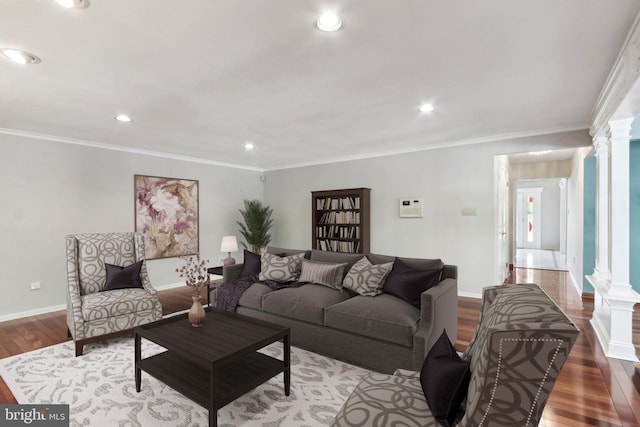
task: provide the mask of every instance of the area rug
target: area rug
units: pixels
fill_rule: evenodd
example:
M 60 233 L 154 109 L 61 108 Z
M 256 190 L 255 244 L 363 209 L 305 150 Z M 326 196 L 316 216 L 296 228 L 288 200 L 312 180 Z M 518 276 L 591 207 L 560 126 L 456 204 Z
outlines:
M 71 341 L 0 360 L 0 374 L 19 403 L 32 404 L 63 403 L 70 405 L 70 426 L 92 426 L 188 427 L 208 425 L 208 411 L 143 371 L 141 392 L 136 392 L 134 378 L 134 342 L 131 336 L 85 346 L 85 355 L 74 358 L 74 345 Z M 222 427 L 251 426 L 274 427 L 311 427 L 329 425 L 349 394 L 367 370 L 291 346 L 291 393 L 287 398 L 284 394 L 282 373 L 218 411 L 218 425 Z M 282 343 L 274 343 L 260 351 L 282 360 Z M 157 353 L 165 349 L 143 339 L 143 358 Z

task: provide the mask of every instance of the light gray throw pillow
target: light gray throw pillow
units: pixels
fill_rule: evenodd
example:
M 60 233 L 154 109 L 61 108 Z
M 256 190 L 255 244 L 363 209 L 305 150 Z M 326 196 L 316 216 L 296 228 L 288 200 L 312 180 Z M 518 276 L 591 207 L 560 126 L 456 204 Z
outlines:
M 333 263 L 317 261 L 312 261 L 303 259 L 299 281 L 302 282 L 309 282 L 324 285 L 338 290 L 342 289 L 343 272 L 345 267 L 347 266 L 347 263 Z
M 373 296 L 381 294 L 383 285 L 393 266 L 393 262 L 378 264 L 372 264 L 365 255 L 352 266 L 343 281 L 343 287 L 350 289 L 363 296 Z

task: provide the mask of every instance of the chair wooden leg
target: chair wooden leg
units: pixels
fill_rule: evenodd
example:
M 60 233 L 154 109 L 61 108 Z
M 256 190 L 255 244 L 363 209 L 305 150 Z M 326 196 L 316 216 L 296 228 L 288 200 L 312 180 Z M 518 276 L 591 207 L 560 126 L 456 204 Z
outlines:
M 75 344 L 75 356 L 77 357 L 82 355 L 83 353 L 83 349 L 84 345 L 82 342 L 78 341 L 76 341 Z

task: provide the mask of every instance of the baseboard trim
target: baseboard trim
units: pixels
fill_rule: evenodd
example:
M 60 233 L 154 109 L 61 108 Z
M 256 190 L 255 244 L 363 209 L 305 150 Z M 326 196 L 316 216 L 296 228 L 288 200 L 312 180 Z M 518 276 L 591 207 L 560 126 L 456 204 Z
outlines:
M 0 316 L 0 322 L 8 321 L 28 317 L 40 315 L 63 310 L 66 310 L 66 304 L 61 305 L 51 306 L 20 312 L 12 313 L 5 315 Z
M 459 290 L 458 295 L 460 297 L 465 297 L 477 299 L 482 299 L 482 294 L 473 293 L 465 292 L 460 292 Z
M 162 285 L 154 285 L 154 288 L 159 291 L 164 290 L 176 288 L 184 286 L 186 286 L 187 285 L 183 282 L 178 282 L 174 283 L 170 283 Z

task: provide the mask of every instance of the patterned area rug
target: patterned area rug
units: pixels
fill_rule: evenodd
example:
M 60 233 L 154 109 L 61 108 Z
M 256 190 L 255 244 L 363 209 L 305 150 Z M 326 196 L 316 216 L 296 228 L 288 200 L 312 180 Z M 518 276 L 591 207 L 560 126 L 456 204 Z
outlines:
M 43 404 L 50 403 L 66 403 L 70 404 L 71 426 L 139 426 L 143 427 L 172 426 L 208 426 L 208 411 L 143 371 L 141 393 L 135 392 L 134 371 L 134 344 L 132 336 L 85 346 L 85 355 L 74 358 L 74 347 L 71 341 L 0 360 L 0 373 L 19 403 Z M 367 370 L 291 346 L 291 394 L 287 397 L 284 393 L 282 373 L 218 411 L 218 425 L 222 427 L 251 426 L 278 427 L 282 426 L 309 427 L 329 425 L 349 394 Z M 163 348 L 143 339 L 143 358 L 161 352 Z M 274 343 L 260 351 L 282 360 L 282 343 Z

